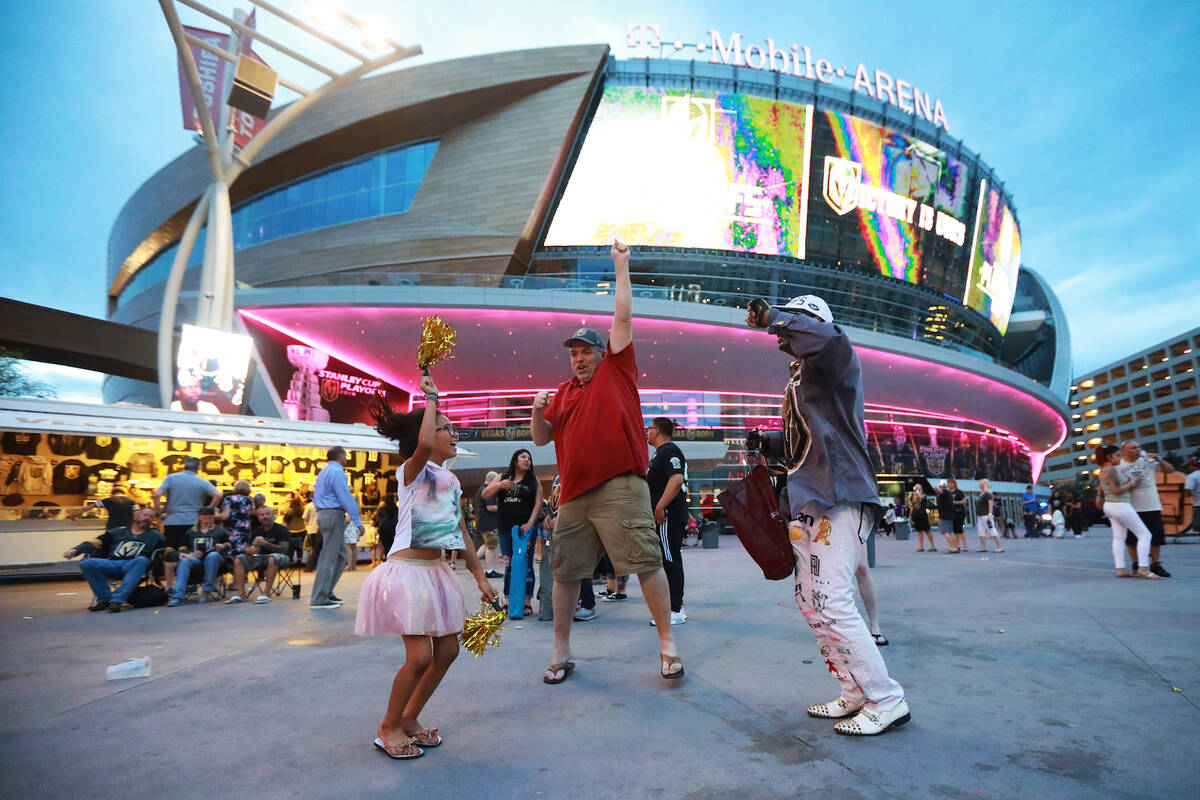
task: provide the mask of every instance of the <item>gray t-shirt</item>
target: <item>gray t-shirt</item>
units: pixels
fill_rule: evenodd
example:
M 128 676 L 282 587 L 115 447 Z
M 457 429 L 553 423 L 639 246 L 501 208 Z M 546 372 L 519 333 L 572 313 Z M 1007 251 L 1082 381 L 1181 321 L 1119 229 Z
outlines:
M 195 473 L 186 470 L 166 476 L 158 491 L 167 495 L 164 507 L 166 514 L 163 525 L 191 525 L 195 523 L 199 509 L 205 505 L 208 497 L 217 492 L 215 486 Z
M 1139 457 L 1135 462 L 1127 462 L 1123 460 L 1117 466 L 1118 471 L 1122 477 L 1123 481 L 1137 480 L 1137 484 L 1130 490 L 1131 503 L 1135 511 L 1141 512 L 1161 510 L 1162 506 L 1159 497 L 1156 482 L 1157 465 L 1143 457 Z
M 1200 487 L 1200 469 L 1186 476 L 1185 483 L 1185 488 L 1191 491 L 1193 499 L 1192 513 L 1193 527 L 1196 527 L 1195 522 L 1200 519 Z

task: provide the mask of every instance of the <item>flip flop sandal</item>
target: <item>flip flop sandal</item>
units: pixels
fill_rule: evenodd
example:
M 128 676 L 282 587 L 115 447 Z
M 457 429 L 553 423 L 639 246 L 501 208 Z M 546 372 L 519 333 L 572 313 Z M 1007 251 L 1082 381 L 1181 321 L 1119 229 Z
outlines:
M 382 751 L 391 758 L 395 760 L 401 760 L 417 758 L 425 754 L 421 747 L 416 747 L 416 737 L 410 737 L 406 742 L 395 743 L 391 745 L 386 745 L 378 736 L 374 741 L 375 747 Z M 411 745 L 418 751 L 415 754 L 411 753 L 406 754 L 399 751 Z
M 431 729 L 424 729 L 411 737 L 413 743 L 422 748 L 431 748 L 439 746 L 443 742 L 443 738 L 438 735 L 438 727 Z
M 881 634 L 871 634 L 875 644 L 880 647 L 888 646 L 889 642 L 885 636 Z
M 674 680 L 684 677 L 685 672 L 680 656 L 669 656 L 664 653 L 660 653 L 661 663 L 667 665 L 661 668 L 660 673 L 662 678 L 669 680 Z M 680 664 L 680 669 L 676 672 L 669 672 L 670 667 L 675 664 Z
M 543 683 L 554 685 L 563 683 L 573 671 L 576 665 L 571 660 L 566 662 L 552 663 L 547 668 L 547 672 L 556 672 L 561 670 L 563 673 L 562 677 L 556 679 L 543 675 Z

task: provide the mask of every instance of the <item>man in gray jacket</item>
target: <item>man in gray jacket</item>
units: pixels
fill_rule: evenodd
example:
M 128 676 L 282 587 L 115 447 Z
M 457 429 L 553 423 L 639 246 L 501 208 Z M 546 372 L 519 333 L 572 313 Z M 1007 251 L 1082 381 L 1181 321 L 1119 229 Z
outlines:
M 806 294 L 775 310 L 762 298 L 749 303 L 747 325 L 775 334 L 781 350 L 795 357 L 782 406 L 784 457 L 788 470 L 784 509 L 789 515 L 789 534 L 797 559 L 794 595 L 816 638 L 828 669 L 841 685 L 841 696 L 830 702 L 808 706 L 807 713 L 814 717 L 841 719 L 833 729 L 844 735 L 876 735 L 911 719 L 901 686 L 893 680 L 854 602 L 855 575 L 865 540 L 878 522 L 881 510 L 874 471 L 867 451 L 863 410 L 864 402 L 860 362 L 845 333 L 833 323 L 832 313 L 823 299 Z

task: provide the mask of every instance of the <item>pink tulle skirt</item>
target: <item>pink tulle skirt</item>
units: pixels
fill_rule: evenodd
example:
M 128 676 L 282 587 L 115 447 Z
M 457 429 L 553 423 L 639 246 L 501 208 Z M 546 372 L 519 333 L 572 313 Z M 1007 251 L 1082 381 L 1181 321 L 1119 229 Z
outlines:
M 459 633 L 463 630 L 466 610 L 464 594 L 452 570 L 440 560 L 399 559 L 392 557 L 373 569 L 366 579 L 360 593 L 354 633 L 362 635 L 378 635 L 391 634 L 441 636 Z

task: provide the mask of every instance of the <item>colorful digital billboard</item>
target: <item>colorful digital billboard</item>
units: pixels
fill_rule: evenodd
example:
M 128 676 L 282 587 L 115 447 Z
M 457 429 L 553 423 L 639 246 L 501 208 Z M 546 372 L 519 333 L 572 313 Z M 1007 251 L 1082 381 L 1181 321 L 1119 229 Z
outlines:
M 811 107 L 740 94 L 637 87 L 607 86 L 545 240 L 547 246 L 604 245 L 615 239 L 640 246 L 704 248 L 801 258 L 805 256 L 809 134 L 811 127 Z
M 861 118 L 828 111 L 816 114 L 813 138 L 812 170 L 814 186 L 810 202 L 809 256 L 835 261 L 840 265 L 878 271 L 882 275 L 929 287 L 960 301 L 963 296 L 969 244 L 967 240 L 973 186 L 969 166 L 938 148 L 887 127 Z
M 988 318 L 1003 335 L 1007 331 L 1020 268 L 1021 246 L 1020 232 L 1013 213 L 1000 194 L 983 180 L 980 186 L 979 203 L 975 225 L 965 304 Z
M 171 406 L 173 410 L 190 410 L 208 413 L 239 414 L 244 401 L 244 391 L 252 345 L 251 337 L 187 324 L 182 326 L 178 353 L 174 395 Z

